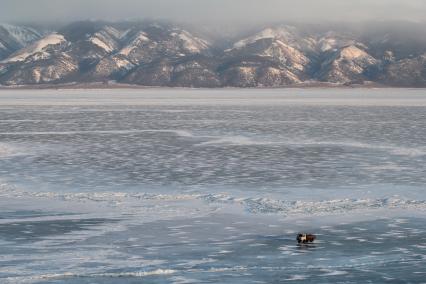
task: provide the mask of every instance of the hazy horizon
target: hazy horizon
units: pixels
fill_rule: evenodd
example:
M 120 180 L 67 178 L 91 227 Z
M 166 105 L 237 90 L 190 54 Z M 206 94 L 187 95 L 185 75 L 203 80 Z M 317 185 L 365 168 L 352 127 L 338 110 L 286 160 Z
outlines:
M 397 21 L 416 22 L 424 22 L 426 18 L 426 2 L 419 0 L 362 0 L 355 3 L 346 1 L 332 0 L 269 0 L 265 1 L 253 0 L 235 0 L 231 1 L 221 0 L 210 1 L 206 0 L 123 0 L 119 1 L 113 0 L 40 0 L 36 1 L 24 0 L 2 0 L 2 8 L 0 12 L 0 22 L 68 22 L 84 20 L 104 20 L 111 21 L 134 20 L 155 20 L 180 22 L 192 24 L 221 25 L 229 25 L 233 27 L 241 27 L 278 22 L 318 23 L 339 22 Z

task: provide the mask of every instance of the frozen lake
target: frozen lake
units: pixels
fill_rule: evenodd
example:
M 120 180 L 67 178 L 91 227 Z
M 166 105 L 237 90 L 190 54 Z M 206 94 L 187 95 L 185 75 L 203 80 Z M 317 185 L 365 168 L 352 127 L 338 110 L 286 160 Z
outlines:
M 32 90 L 0 91 L 0 283 L 279 283 L 287 281 L 303 283 L 426 283 L 426 91 L 403 89 L 363 89 L 207 90 L 163 89 L 117 90 Z M 294 236 L 301 231 L 316 233 L 319 239 L 313 246 L 298 246 Z

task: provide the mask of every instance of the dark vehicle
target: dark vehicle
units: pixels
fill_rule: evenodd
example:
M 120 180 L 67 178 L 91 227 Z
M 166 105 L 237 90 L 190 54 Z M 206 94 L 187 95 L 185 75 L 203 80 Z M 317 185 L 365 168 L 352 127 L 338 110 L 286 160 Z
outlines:
M 297 238 L 296 239 L 300 245 L 300 243 L 302 243 L 306 244 L 307 243 L 311 243 L 315 241 L 316 237 L 315 235 L 311 234 L 298 234 Z

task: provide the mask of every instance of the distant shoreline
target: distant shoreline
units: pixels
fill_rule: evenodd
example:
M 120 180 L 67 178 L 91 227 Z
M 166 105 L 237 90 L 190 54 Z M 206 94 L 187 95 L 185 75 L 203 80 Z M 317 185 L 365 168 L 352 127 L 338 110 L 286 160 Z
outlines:
M 180 90 L 184 89 L 195 90 L 250 90 L 287 89 L 426 89 L 426 87 L 406 86 L 392 86 L 380 84 L 361 84 L 347 85 L 317 82 L 315 83 L 310 83 L 289 85 L 285 86 L 269 87 L 218 87 L 210 88 L 188 87 L 153 86 L 149 86 L 129 84 L 104 84 L 100 83 L 82 84 L 54 84 L 32 85 L 6 86 L 0 84 L 0 91 L 3 90 L 58 90 L 87 89 L 91 90 L 118 89 L 172 89 L 170 90 L 176 89 Z

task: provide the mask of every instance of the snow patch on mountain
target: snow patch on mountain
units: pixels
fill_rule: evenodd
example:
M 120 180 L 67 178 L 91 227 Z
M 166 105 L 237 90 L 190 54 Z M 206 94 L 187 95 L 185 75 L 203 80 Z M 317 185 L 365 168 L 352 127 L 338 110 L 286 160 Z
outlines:
M 302 71 L 305 67 L 310 61 L 305 55 L 298 50 L 290 46 L 279 40 L 276 40 L 269 49 L 264 52 L 265 54 L 279 59 L 283 63 L 288 65 L 297 70 Z
M 126 35 L 129 30 L 120 30 L 110 26 L 107 26 L 103 28 L 104 31 L 110 35 L 118 39 L 122 39 Z
M 103 49 L 107 52 L 109 53 L 113 51 L 114 49 L 106 43 L 97 37 L 91 37 L 89 40 L 94 44 L 99 47 Z
M 346 46 L 352 46 L 350 45 L 361 44 L 356 42 L 355 43 L 354 39 L 349 37 L 345 35 L 342 35 L 332 31 L 331 31 L 317 37 L 316 38 L 317 44 L 317 48 L 320 52 L 335 51 Z
M 347 59 L 351 59 L 366 58 L 366 57 L 370 58 L 371 56 L 367 53 L 359 48 L 353 45 L 351 45 L 347 47 L 343 48 L 340 54 L 342 58 Z
M 127 59 L 124 55 L 120 54 L 114 54 L 116 55 L 106 57 L 101 60 L 96 66 L 93 72 L 93 76 L 97 78 L 109 77 L 113 75 L 121 75 L 125 72 L 133 68 L 135 65 Z
M 180 32 L 171 35 L 177 35 L 182 43 L 184 49 L 185 49 L 191 53 L 199 53 L 203 51 L 204 50 L 208 49 L 210 44 L 206 41 L 202 39 L 198 38 L 194 36 L 188 32 L 184 30 Z
M 36 54 L 37 53 L 43 52 L 44 50 L 50 46 L 60 44 L 66 41 L 63 35 L 58 34 L 54 33 L 49 35 L 25 48 L 13 54 L 8 58 L 3 61 L 2 63 L 10 63 L 24 61 L 29 57 Z
M 143 45 L 143 44 L 152 41 L 146 36 L 148 35 L 144 32 L 139 32 L 133 38 L 128 45 L 123 48 L 119 53 L 126 56 L 130 56 L 128 55 L 139 46 Z
M 194 61 L 190 61 L 185 64 L 179 64 L 174 68 L 174 72 L 181 72 L 191 68 L 194 69 L 198 68 L 202 68 L 202 67 L 198 62 Z
M 256 42 L 263 39 L 293 39 L 294 37 L 293 33 L 291 32 L 295 29 L 294 28 L 289 26 L 273 28 L 268 28 L 256 34 L 255 35 L 239 41 L 234 44 L 233 47 L 235 49 L 239 49 L 243 48 L 248 45 Z
M 120 58 L 118 57 L 114 57 L 113 59 L 115 63 L 118 68 L 123 68 L 129 70 L 134 66 L 131 62 L 125 59 Z
M 271 67 L 269 67 L 261 71 L 258 80 L 258 85 L 261 86 L 279 86 L 291 84 L 300 83 L 301 81 L 298 77 L 288 70 L 284 69 L 280 69 Z
M 28 65 L 24 62 L 20 64 L 18 63 L 5 74 L 6 78 L 3 82 L 6 85 L 26 85 L 48 83 L 55 82 L 59 80 L 62 80 L 68 76 L 78 71 L 78 62 L 68 55 L 63 54 L 56 57 L 51 57 L 47 62 L 41 61 L 35 61 Z
M 34 29 L 26 27 L 22 27 L 8 24 L 0 24 L 0 27 L 4 28 L 22 47 L 37 40 L 37 39 L 41 37 L 41 34 Z
M 41 79 L 41 73 L 40 68 L 35 68 L 33 71 L 33 75 L 34 79 L 36 82 L 37 83 L 39 83 Z
M 118 49 L 120 44 L 119 42 L 122 36 L 122 32 L 110 26 L 105 26 L 99 31 L 94 34 L 88 39 L 91 43 L 104 50 L 106 53 L 110 53 Z

